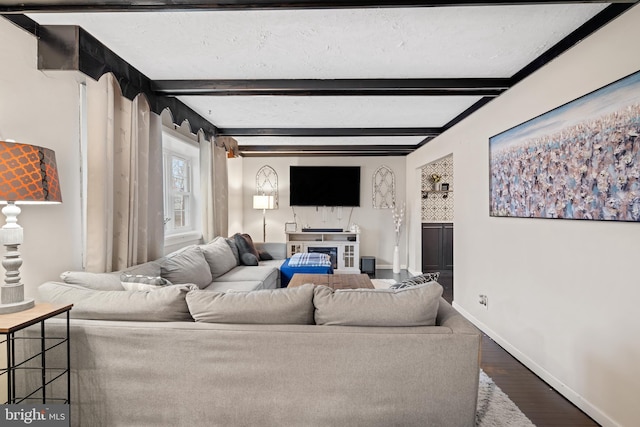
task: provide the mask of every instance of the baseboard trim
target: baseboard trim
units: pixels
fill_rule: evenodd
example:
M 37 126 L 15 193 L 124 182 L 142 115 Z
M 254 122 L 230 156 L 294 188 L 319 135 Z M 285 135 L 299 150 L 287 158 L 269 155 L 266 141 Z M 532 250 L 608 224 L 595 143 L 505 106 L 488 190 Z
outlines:
M 473 316 L 458 304 L 454 301 L 452 305 L 459 312 L 514 357 L 572 403 L 604 427 L 622 427 L 599 409 L 543 368 L 511 344 L 501 336 L 482 322 Z

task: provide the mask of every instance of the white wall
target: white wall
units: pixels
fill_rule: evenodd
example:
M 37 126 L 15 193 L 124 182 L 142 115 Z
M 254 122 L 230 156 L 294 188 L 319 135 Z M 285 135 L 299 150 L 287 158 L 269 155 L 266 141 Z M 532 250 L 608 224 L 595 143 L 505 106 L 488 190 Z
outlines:
M 262 166 L 269 165 L 278 173 L 279 199 L 279 209 L 266 211 L 267 225 L 267 241 L 285 242 L 284 226 L 285 222 L 294 222 L 293 210 L 289 205 L 289 165 L 326 166 L 361 166 L 361 192 L 360 207 L 353 208 L 351 222 L 359 225 L 361 230 L 360 241 L 360 255 L 376 256 L 376 268 L 391 268 L 395 237 L 391 209 L 373 209 L 372 204 L 372 178 L 375 171 L 380 165 L 386 165 L 396 174 L 397 202 L 401 203 L 404 199 L 405 189 L 405 157 L 395 156 L 393 157 L 289 157 L 243 158 L 243 170 L 244 232 L 249 233 L 255 241 L 262 241 L 262 211 L 252 209 L 252 197 L 256 192 L 256 173 Z M 348 228 L 351 208 L 342 208 L 342 220 L 338 219 L 338 209 L 327 208 L 323 217 L 322 207 L 317 212 L 315 207 L 295 207 L 299 227 L 307 224 L 313 228 Z M 401 265 L 406 264 L 406 228 L 401 237 Z
M 415 198 L 419 192 L 419 167 L 450 153 L 454 154 L 455 187 L 454 296 L 456 307 L 534 371 L 604 426 L 640 426 L 640 406 L 636 401 L 640 393 L 640 319 L 636 312 L 640 295 L 640 280 L 636 269 L 640 253 L 640 224 L 616 222 L 502 218 L 489 217 L 488 148 L 489 137 L 572 100 L 640 69 L 640 56 L 637 44 L 640 21 L 640 7 L 636 7 L 517 85 L 476 113 L 408 157 L 408 198 Z M 419 210 L 415 204 L 411 209 L 411 264 L 415 267 L 420 261 Z M 488 294 L 488 310 L 478 304 L 478 294 Z
M 20 142 L 43 146 L 55 150 L 63 201 L 61 205 L 35 205 L 23 206 L 18 221 L 24 229 L 24 243 L 19 247 L 23 260 L 21 274 L 26 296 L 35 297 L 37 287 L 45 281 L 58 279 L 60 273 L 66 269 L 82 269 L 80 145 L 80 90 L 72 72 L 65 75 L 47 75 L 37 70 L 37 39 L 4 19 L 0 17 L 0 56 L 2 63 L 0 70 L 0 139 L 13 139 Z M 4 279 L 4 270 L 0 266 L 0 271 Z

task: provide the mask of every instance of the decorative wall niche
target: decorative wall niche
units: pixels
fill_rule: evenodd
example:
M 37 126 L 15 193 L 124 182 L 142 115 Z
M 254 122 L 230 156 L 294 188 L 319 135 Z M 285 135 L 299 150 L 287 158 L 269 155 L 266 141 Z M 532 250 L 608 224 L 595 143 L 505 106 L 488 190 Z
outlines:
M 424 166 L 421 173 L 422 207 L 422 222 L 453 222 L 454 212 L 453 173 L 453 154 Z M 432 177 L 434 174 L 440 177 L 439 185 L 444 183 L 448 184 L 448 192 L 436 192 L 437 187 Z

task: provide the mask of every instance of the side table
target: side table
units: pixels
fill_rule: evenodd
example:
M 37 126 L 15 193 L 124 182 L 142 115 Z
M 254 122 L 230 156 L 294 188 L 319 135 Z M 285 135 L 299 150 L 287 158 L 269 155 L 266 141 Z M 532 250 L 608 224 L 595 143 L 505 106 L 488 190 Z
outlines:
M 7 400 L 2 404 L 16 404 L 21 403 L 28 399 L 38 399 L 42 404 L 51 403 L 70 404 L 70 340 L 69 313 L 73 305 L 58 305 L 43 303 L 37 304 L 32 308 L 20 312 L 0 315 L 0 344 L 6 345 L 6 367 L 0 366 L 0 379 L 6 375 L 7 393 Z M 34 390 L 27 390 L 24 396 L 16 396 L 16 374 L 21 369 L 27 370 L 40 369 L 41 385 Z M 66 337 L 47 337 L 45 331 L 45 321 L 66 312 Z M 67 359 L 66 368 L 55 368 L 47 367 L 46 360 L 46 352 L 62 345 L 66 346 Z M 22 340 L 40 340 L 40 351 L 36 354 L 25 356 L 25 360 L 16 360 L 16 343 Z M 66 397 L 47 396 L 46 387 L 50 384 L 66 375 Z M 40 335 L 32 337 L 16 337 L 15 333 L 38 323 L 40 323 Z M 27 363 L 39 357 L 41 362 L 39 368 L 29 367 Z M 47 371 L 56 371 L 53 376 L 47 379 Z M 41 396 L 35 395 L 41 390 Z

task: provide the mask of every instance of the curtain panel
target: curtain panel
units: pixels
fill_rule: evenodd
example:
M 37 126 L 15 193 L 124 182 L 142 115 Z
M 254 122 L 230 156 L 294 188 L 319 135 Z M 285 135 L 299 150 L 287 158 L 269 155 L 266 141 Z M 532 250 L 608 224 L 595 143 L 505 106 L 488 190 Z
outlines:
M 203 238 L 205 242 L 209 242 L 217 236 L 227 236 L 228 232 L 228 185 L 226 152 L 224 147 L 218 147 L 209 139 L 202 138 L 202 133 L 199 134 L 200 152 L 201 196 L 202 206 L 202 228 Z
M 119 86 L 112 74 L 106 74 L 97 82 L 90 79 L 87 83 L 87 194 L 85 199 L 87 206 L 87 230 L 86 237 L 87 271 L 100 272 L 116 271 L 134 265 L 158 258 L 163 255 L 164 234 L 163 215 L 162 160 L 162 138 L 160 117 L 150 111 L 149 104 L 144 96 L 138 96 L 132 102 L 122 96 Z

